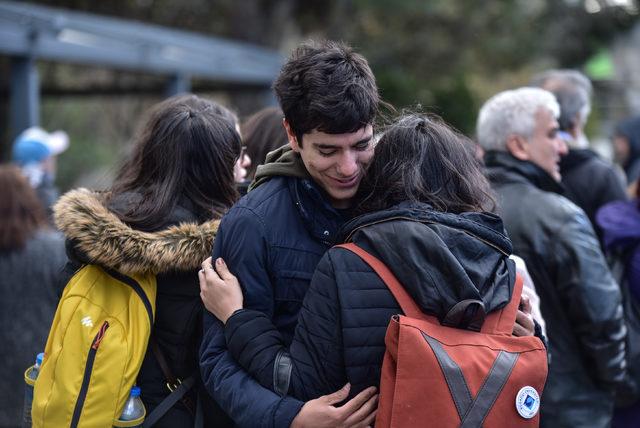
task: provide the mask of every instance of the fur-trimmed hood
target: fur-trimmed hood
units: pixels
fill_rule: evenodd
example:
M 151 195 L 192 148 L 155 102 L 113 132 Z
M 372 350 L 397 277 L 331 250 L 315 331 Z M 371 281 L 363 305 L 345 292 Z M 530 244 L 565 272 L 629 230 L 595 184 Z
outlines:
M 93 263 L 109 267 L 125 274 L 146 273 L 151 272 L 157 274 L 177 270 L 181 271 L 197 269 L 203 260 L 211 255 L 213 242 L 220 220 L 214 220 L 200 224 L 184 223 L 151 233 L 134 230 L 123 222 L 105 207 L 105 193 L 94 192 L 87 189 L 77 189 L 64 194 L 54 206 L 54 217 L 56 225 L 74 245 L 76 250 L 80 251 Z

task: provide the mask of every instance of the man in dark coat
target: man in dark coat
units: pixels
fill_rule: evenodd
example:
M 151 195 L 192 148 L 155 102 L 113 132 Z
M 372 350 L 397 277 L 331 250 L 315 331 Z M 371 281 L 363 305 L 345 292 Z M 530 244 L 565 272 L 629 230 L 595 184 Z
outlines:
M 290 146 L 273 153 L 265 166 L 258 168 L 252 190 L 236 204 L 222 220 L 214 246 L 212 258 L 222 257 L 244 286 L 245 307 L 261 311 L 270 317 L 289 345 L 291 341 L 299 310 L 313 273 L 322 256 L 335 242 L 338 229 L 349 217 L 350 204 L 373 152 L 373 122 L 377 112 L 379 97 L 374 77 L 365 59 L 341 43 L 326 42 L 298 47 L 284 66 L 274 86 L 284 117 L 283 123 L 288 135 Z M 225 349 L 224 326 L 209 314 L 205 320 L 205 333 L 200 358 L 203 380 L 210 394 L 238 426 L 256 427 L 324 426 L 332 413 L 341 412 L 348 416 L 346 405 L 338 410 L 330 405 L 346 399 L 348 390 L 305 403 L 287 396 L 285 385 L 275 385 L 273 389 L 284 393 L 280 395 L 262 387 L 240 368 Z M 365 402 L 372 393 L 364 391 Z
M 630 194 L 636 194 L 632 187 L 637 187 L 637 181 L 640 177 L 640 117 L 635 116 L 626 119 L 617 124 L 614 133 L 613 145 L 614 147 L 614 156 L 616 160 L 625 171 Z
M 564 195 L 585 211 L 598 237 L 602 240 L 602 232 L 595 220 L 596 213 L 600 207 L 612 201 L 627 199 L 622 174 L 611 163 L 606 161 L 589 148 L 589 142 L 585 135 L 584 130 L 591 108 L 590 98 L 592 91 L 592 84 L 586 76 L 575 70 L 549 70 L 535 76 L 532 80 L 532 85 L 545 89 L 553 93 L 560 107 L 559 124 L 559 135 L 568 146 L 568 153 L 560 160 L 560 170 L 565 191 Z
M 552 93 L 536 88 L 523 88 L 500 93 L 488 100 L 480 111 L 477 126 L 478 143 L 486 150 L 485 160 L 490 180 L 498 195 L 499 210 L 516 253 L 525 260 L 540 296 L 542 314 L 546 321 L 551 359 L 549 375 L 542 402 L 541 425 L 551 427 L 609 427 L 611 419 L 615 386 L 624 378 L 626 329 L 623 323 L 620 291 L 609 271 L 590 223 L 581 209 L 561 195 L 559 160 L 568 151 L 564 142 L 557 136 L 559 107 Z

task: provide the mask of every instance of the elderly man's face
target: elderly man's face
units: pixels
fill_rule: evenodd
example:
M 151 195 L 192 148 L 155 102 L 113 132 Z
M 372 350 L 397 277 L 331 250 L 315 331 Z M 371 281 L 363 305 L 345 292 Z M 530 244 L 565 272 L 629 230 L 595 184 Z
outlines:
M 558 127 L 558 123 L 550 111 L 546 109 L 539 109 L 535 115 L 536 124 L 533 135 L 528 139 L 527 144 L 528 160 L 535 164 L 544 170 L 555 180 L 559 182 L 561 178 L 559 164 L 561 156 L 565 155 L 568 150 L 565 142 L 557 136 Z

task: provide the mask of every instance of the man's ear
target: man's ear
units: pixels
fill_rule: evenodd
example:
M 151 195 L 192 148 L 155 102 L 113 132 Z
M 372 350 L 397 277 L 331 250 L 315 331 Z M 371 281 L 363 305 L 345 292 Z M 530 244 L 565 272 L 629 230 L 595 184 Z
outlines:
M 283 118 L 283 125 L 285 128 L 287 135 L 289 143 L 293 151 L 297 152 L 301 151 L 296 137 L 286 119 L 287 118 Z
M 530 149 L 529 143 L 526 139 L 519 135 L 512 134 L 508 138 L 506 144 L 507 151 L 514 157 L 520 160 L 526 161 L 530 159 L 529 149 Z
M 573 138 L 574 140 L 578 138 L 582 132 L 583 124 L 583 123 L 580 112 L 576 113 L 576 114 L 571 122 L 571 126 L 568 132 Z

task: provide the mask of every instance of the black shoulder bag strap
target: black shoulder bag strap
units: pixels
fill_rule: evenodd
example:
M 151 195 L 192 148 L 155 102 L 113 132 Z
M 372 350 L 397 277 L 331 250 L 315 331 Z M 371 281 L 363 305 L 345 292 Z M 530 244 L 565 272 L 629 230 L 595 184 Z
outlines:
M 194 387 L 198 377 L 196 372 L 183 381 L 174 376 L 162 351 L 152 333 L 149 339 L 149 344 L 164 375 L 166 381 L 166 385 L 170 393 L 145 419 L 143 427 L 151 427 L 175 405 L 180 400 L 195 419 L 195 427 L 200 428 L 203 426 L 202 409 L 197 408 L 186 394 L 190 390 Z M 142 300 L 148 314 L 151 325 L 152 327 L 154 319 L 150 301 L 141 286 L 132 278 L 113 269 L 103 267 L 104 271 L 114 278 L 130 286 L 138 295 Z
M 145 419 L 143 426 L 145 428 L 151 427 L 157 423 L 178 401 L 181 401 L 190 413 L 194 416 L 195 421 L 194 428 L 199 428 L 203 427 L 203 418 L 201 405 L 201 401 L 198 396 L 196 407 L 186 394 L 196 385 L 198 375 L 197 371 L 183 381 L 174 376 L 164 355 L 153 335 L 149 338 L 149 343 L 167 382 L 167 387 L 171 392 Z
M 165 377 L 167 389 L 173 394 L 178 388 L 182 384 L 182 380 L 176 377 L 171 370 L 166 358 L 154 336 L 153 333 L 149 339 L 149 343 L 164 376 Z M 183 394 L 181 401 L 190 413 L 195 417 L 195 407 L 191 399 Z M 194 373 L 191 377 L 195 377 Z
M 186 393 L 196 384 L 196 373 L 186 379 L 163 400 L 145 419 L 142 426 L 146 428 L 152 427 L 180 400 L 184 398 Z

